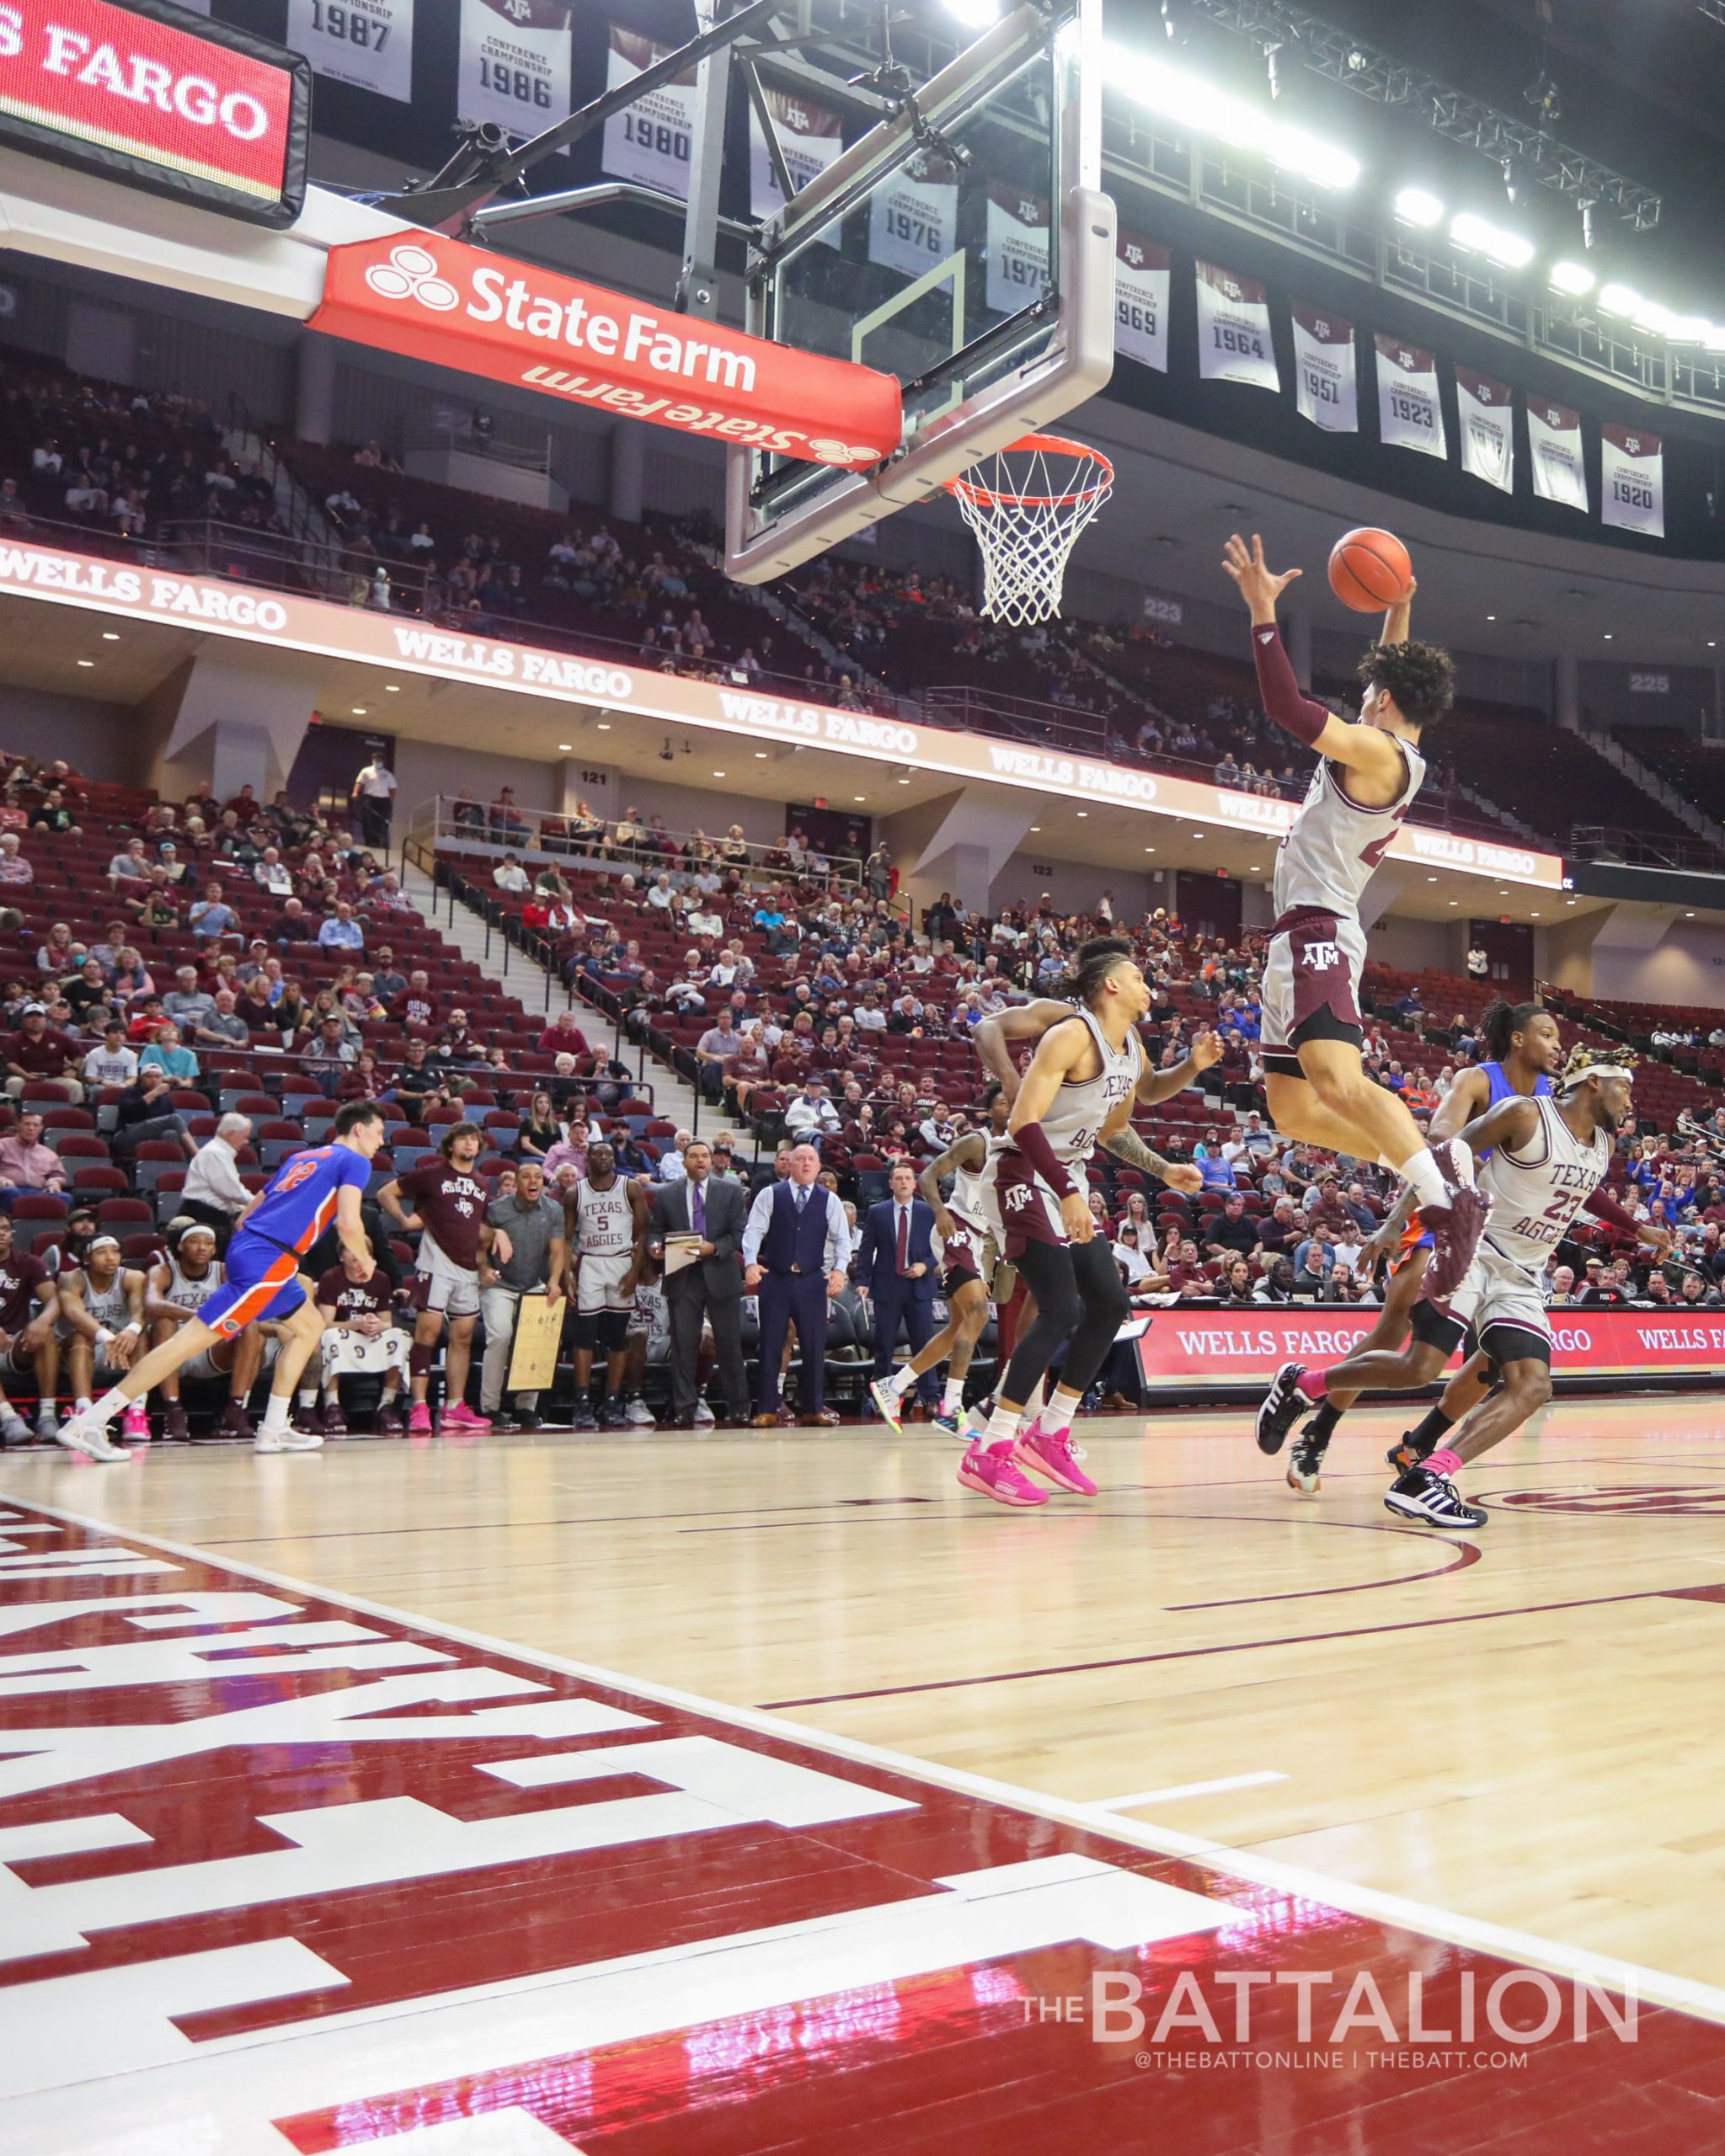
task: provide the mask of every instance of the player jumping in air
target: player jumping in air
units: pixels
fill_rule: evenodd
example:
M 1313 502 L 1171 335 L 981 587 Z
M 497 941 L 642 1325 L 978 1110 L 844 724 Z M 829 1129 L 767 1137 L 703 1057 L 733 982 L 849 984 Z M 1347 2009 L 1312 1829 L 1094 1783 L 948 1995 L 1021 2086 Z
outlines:
M 1494 1389 L 1460 1420 L 1450 1438 L 1399 1476 L 1385 1498 L 1391 1511 L 1439 1527 L 1470 1529 L 1484 1525 L 1487 1513 L 1461 1501 L 1452 1479 L 1461 1465 L 1514 1433 L 1551 1398 L 1551 1331 L 1538 1277 L 1546 1260 L 1583 1209 L 1629 1230 L 1663 1252 L 1670 1246 L 1669 1230 L 1637 1224 L 1601 1187 L 1610 1162 L 1614 1139 L 1632 1113 L 1632 1065 L 1622 1057 L 1579 1048 L 1571 1054 L 1557 1091 L 1537 1098 L 1505 1097 L 1469 1123 L 1458 1138 L 1479 1163 L 1480 1183 L 1494 1206 L 1469 1273 L 1446 1305 L 1427 1294 L 1415 1312 L 1413 1342 L 1402 1355 L 1358 1356 L 1323 1373 L 1286 1366 L 1260 1412 L 1260 1423 L 1282 1417 L 1285 1424 L 1335 1386 L 1347 1391 L 1412 1389 L 1432 1382 L 1465 1337 L 1486 1358 L 1497 1380 Z
M 1551 1073 L 1562 1066 L 1563 1053 L 1558 1027 L 1550 1014 L 1534 1003 L 1513 1006 L 1499 1000 L 1481 1014 L 1480 1037 L 1487 1059 L 1461 1071 L 1429 1119 L 1429 1139 L 1434 1145 L 1457 1137 L 1468 1123 L 1506 1098 L 1544 1097 L 1551 1091 Z M 1431 1248 L 1431 1235 L 1413 1219 L 1413 1192 L 1405 1188 L 1401 1201 L 1373 1241 L 1379 1252 L 1402 1246 L 1386 1285 L 1383 1313 L 1349 1360 L 1371 1353 L 1397 1352 L 1407 1341 L 1421 1298 Z M 1419 1426 L 1390 1451 L 1390 1460 L 1402 1472 L 1433 1450 L 1450 1428 L 1485 1395 L 1487 1358 L 1476 1355 L 1452 1380 L 1444 1396 Z M 1358 1394 L 1332 1387 L 1295 1442 L 1287 1470 L 1289 1486 L 1307 1495 L 1316 1493 L 1326 1450 L 1340 1417 L 1354 1405 Z
M 296 1382 L 323 1329 L 311 1282 L 301 1276 L 298 1262 L 334 1220 L 341 1243 L 353 1255 L 359 1278 L 369 1278 L 374 1264 L 360 1214 L 360 1198 L 369 1180 L 371 1161 L 384 1141 L 385 1118 L 376 1102 L 355 1101 L 337 1110 L 331 1143 L 290 1156 L 243 1216 L 229 1244 L 224 1284 L 173 1336 L 136 1361 L 122 1379 L 63 1427 L 61 1442 L 100 1461 L 124 1460 L 131 1456 L 105 1437 L 109 1422 L 163 1378 L 224 1338 L 233 1338 L 254 1321 L 273 1321 L 281 1327 L 269 1402 L 255 1443 L 259 1452 L 310 1450 L 322 1444 L 320 1435 L 293 1430 L 287 1419 Z
M 1269 572 L 1257 535 L 1249 547 L 1237 534 L 1228 539 L 1223 566 L 1250 607 L 1255 664 L 1266 714 L 1320 757 L 1306 799 L 1279 848 L 1274 883 L 1275 912 L 1263 969 L 1262 1041 L 1268 1105 L 1277 1129 L 1293 1138 L 1393 1168 L 1409 1183 L 1421 1223 L 1434 1236 L 1427 1289 L 1440 1300 L 1459 1286 L 1478 1242 L 1488 1208 L 1471 1182 L 1471 1164 L 1450 1145 L 1436 1152 L 1427 1145 L 1404 1102 L 1365 1072 L 1358 989 L 1367 953 L 1359 905 L 1373 873 L 1419 790 L 1426 770 L 1419 740 L 1453 702 L 1453 667 L 1445 652 L 1407 638 L 1412 593 L 1386 613 L 1382 637 L 1359 662 L 1366 691 L 1357 722 L 1342 720 L 1300 694 L 1275 622 L 1276 600 L 1300 571 Z

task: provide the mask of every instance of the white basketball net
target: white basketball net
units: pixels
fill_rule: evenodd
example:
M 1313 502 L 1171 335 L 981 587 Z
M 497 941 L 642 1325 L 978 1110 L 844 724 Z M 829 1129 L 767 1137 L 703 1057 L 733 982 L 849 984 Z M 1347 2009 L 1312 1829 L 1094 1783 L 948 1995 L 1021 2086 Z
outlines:
M 1086 446 L 1055 436 L 1032 435 L 985 459 L 946 484 L 980 546 L 985 568 L 981 612 L 990 619 L 1016 626 L 1045 621 L 1060 611 L 1065 569 L 1076 539 L 1111 494 L 1114 470 L 1108 457 Z

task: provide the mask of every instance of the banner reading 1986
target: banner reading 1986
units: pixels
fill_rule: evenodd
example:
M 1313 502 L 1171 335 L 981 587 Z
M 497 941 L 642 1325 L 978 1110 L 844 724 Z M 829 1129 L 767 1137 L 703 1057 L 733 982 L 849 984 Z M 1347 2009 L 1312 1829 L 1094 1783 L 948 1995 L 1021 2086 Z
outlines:
M 570 112 L 572 44 L 569 13 L 554 0 L 460 0 L 460 47 L 457 109 L 462 119 L 494 121 L 515 138 L 536 135 Z

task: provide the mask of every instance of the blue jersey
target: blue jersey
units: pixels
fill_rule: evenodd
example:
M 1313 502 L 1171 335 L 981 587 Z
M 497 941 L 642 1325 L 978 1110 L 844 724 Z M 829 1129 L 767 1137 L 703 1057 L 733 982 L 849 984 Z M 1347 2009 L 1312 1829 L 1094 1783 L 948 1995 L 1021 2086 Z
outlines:
M 1513 1098 L 1541 1097 L 1551 1096 L 1552 1089 L 1549 1077 L 1542 1073 L 1538 1075 L 1532 1097 L 1523 1095 L 1510 1083 L 1502 1063 L 1487 1059 L 1477 1066 L 1487 1075 L 1488 1084 L 1487 1112 L 1503 1101 Z M 1489 1149 L 1479 1156 L 1480 1166 L 1491 1158 Z
M 371 1173 L 367 1161 L 350 1147 L 334 1143 L 298 1153 L 283 1163 L 267 1187 L 260 1203 L 244 1221 L 241 1234 L 254 1234 L 294 1254 L 307 1251 L 327 1230 L 335 1215 L 339 1191 L 350 1184 L 364 1192 Z

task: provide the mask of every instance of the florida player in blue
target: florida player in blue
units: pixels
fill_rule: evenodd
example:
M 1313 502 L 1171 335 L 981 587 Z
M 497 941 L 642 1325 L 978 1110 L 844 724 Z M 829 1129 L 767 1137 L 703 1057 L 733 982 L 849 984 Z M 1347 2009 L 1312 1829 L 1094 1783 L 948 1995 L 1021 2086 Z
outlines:
M 1337 1423 L 1364 1390 L 1392 1390 L 1418 1382 L 1409 1375 L 1414 1357 L 1421 1356 L 1422 1292 L 1432 1238 L 1413 1216 L 1413 1201 L 1407 1191 L 1370 1245 L 1375 1257 L 1395 1251 L 1380 1318 L 1344 1364 L 1327 1372 L 1325 1391 L 1292 1449 L 1286 1473 L 1289 1486 L 1306 1496 L 1317 1493 L 1324 1456 Z M 1564 1054 L 1557 1023 L 1541 1006 L 1498 1001 L 1481 1013 L 1478 1035 L 1485 1059 L 1460 1070 L 1431 1118 L 1427 1139 L 1434 1145 L 1450 1138 L 1506 1098 L 1548 1096 Z M 1454 1374 L 1441 1400 L 1386 1455 L 1399 1474 L 1422 1460 L 1490 1388 L 1491 1365 L 1477 1353 Z M 1266 1452 L 1279 1449 L 1290 1424 L 1310 1402 L 1298 1383 L 1286 1384 L 1290 1364 L 1279 1372 L 1258 1419 L 1258 1444 Z M 1363 1369 L 1365 1383 L 1357 1386 L 1351 1380 Z
M 384 1113 L 374 1102 L 355 1102 L 337 1111 L 332 1142 L 288 1158 L 241 1219 L 227 1252 L 225 1283 L 178 1332 L 136 1363 L 122 1381 L 62 1427 L 60 1442 L 99 1461 L 124 1460 L 131 1454 L 109 1441 L 105 1432 L 112 1419 L 183 1364 L 217 1342 L 232 1339 L 252 1323 L 268 1321 L 280 1327 L 280 1345 L 272 1374 L 270 1395 L 254 1448 L 264 1454 L 315 1449 L 323 1438 L 291 1428 L 288 1412 L 300 1375 L 324 1328 L 312 1284 L 300 1272 L 300 1261 L 334 1221 L 342 1245 L 369 1278 L 374 1264 L 360 1214 L 360 1199 L 370 1177 L 370 1163 L 385 1139 Z

